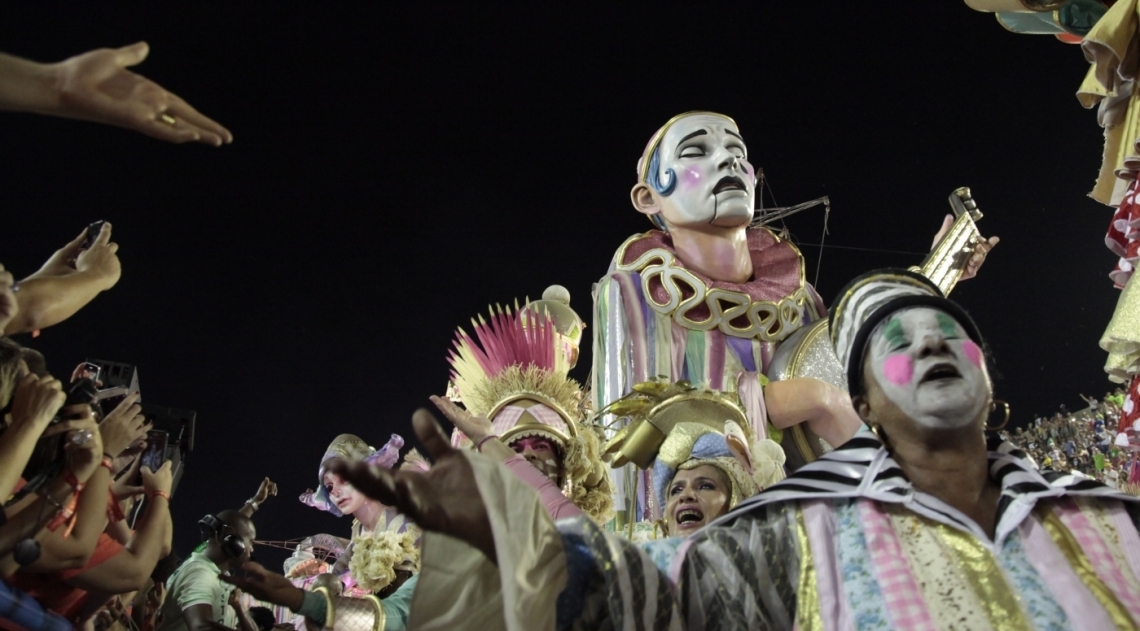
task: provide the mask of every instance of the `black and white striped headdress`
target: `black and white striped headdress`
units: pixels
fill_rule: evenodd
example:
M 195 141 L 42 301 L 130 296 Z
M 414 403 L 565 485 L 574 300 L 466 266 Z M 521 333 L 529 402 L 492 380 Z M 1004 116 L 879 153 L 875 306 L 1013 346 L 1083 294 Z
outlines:
M 862 366 L 867 341 L 877 324 L 891 314 L 901 309 L 917 306 L 934 307 L 949 314 L 963 326 L 969 336 L 981 347 L 986 347 L 974 322 L 962 308 L 945 297 L 934 283 L 920 274 L 904 269 L 887 268 L 872 271 L 858 277 L 847 285 L 832 304 L 829 320 L 831 340 L 840 363 L 846 370 L 849 392 L 853 395 L 863 392 Z

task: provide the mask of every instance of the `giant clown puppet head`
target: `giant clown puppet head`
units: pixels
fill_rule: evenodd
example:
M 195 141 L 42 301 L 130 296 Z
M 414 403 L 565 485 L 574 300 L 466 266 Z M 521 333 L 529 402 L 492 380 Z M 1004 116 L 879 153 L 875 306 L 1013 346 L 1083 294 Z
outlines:
M 659 228 L 671 232 L 679 229 L 706 232 L 745 229 L 752 221 L 756 183 L 755 170 L 748 160 L 747 148 L 734 121 L 726 116 L 712 112 L 696 111 L 678 115 L 669 121 L 653 135 L 638 164 L 639 180 L 630 193 L 634 208 L 648 216 Z

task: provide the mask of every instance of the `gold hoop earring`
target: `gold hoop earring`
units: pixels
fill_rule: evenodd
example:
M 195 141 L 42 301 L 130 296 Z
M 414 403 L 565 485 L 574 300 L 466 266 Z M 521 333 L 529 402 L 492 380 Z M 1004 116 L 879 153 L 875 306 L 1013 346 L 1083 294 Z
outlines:
M 882 429 L 880 424 L 875 423 L 870 425 L 870 429 L 884 446 L 885 448 L 890 449 L 890 444 L 888 439 L 885 433 Z
M 1010 419 L 1011 410 L 1008 402 L 998 399 L 993 399 L 991 403 L 990 410 L 991 415 L 999 406 L 1003 408 L 1004 412 L 1004 417 L 1002 422 L 996 426 L 992 426 L 988 424 L 989 419 L 989 415 L 987 415 L 987 422 L 984 426 L 984 431 L 996 432 L 1004 428 L 1008 423 Z

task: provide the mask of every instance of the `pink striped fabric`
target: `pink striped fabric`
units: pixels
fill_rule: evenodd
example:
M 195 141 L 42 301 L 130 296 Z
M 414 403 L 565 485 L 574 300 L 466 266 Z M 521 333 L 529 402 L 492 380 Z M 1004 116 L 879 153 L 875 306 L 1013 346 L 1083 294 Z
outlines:
M 866 539 L 876 578 L 894 628 L 899 629 L 935 631 L 935 626 L 919 588 L 910 570 L 908 559 L 905 555 L 887 516 L 876 502 L 860 498 L 858 505 Z
M 671 328 L 671 334 L 672 342 L 670 350 L 671 354 L 671 375 L 681 375 L 684 367 L 688 338 L 688 330 L 671 319 L 668 321 Z
M 541 404 L 535 404 L 528 408 L 511 405 L 506 406 L 496 414 L 492 424 L 496 434 L 501 434 L 515 427 L 523 413 L 527 412 L 542 424 L 555 428 L 564 434 L 569 434 L 568 425 L 563 418 L 551 408 Z
M 1115 626 L 1108 614 L 1076 574 L 1072 567 L 1035 515 L 1023 521 L 1019 527 L 1026 556 L 1062 609 L 1074 631 L 1087 631 L 1111 629 Z
M 557 429 L 564 434 L 569 434 L 568 426 L 562 416 L 552 409 L 542 404 L 538 404 L 526 409 L 533 417 L 543 424 Z
M 1074 536 L 1099 577 L 1128 610 L 1134 621 L 1140 621 L 1140 596 L 1125 578 L 1122 570 L 1117 564 L 1100 534 L 1082 513 L 1074 501 L 1065 499 L 1055 503 L 1052 508 L 1055 514 Z
M 843 581 L 842 572 L 835 547 L 837 538 L 835 519 L 835 515 L 828 502 L 821 500 L 811 500 L 800 503 L 815 569 L 819 607 L 824 628 L 833 631 L 854 631 L 854 625 L 842 585 Z
M 762 386 L 759 378 L 760 374 L 756 372 L 742 371 L 737 375 L 737 391 L 752 429 L 756 441 L 761 441 L 768 438 L 766 406 L 764 399 Z
M 712 329 L 707 332 L 706 345 L 706 370 L 708 374 L 708 383 L 710 388 L 714 390 L 724 390 L 725 372 L 725 355 L 727 343 L 725 339 L 725 334 L 718 329 Z
M 495 418 L 492 423 L 495 434 L 500 434 L 514 427 L 525 409 L 517 406 L 506 406 L 496 414 Z

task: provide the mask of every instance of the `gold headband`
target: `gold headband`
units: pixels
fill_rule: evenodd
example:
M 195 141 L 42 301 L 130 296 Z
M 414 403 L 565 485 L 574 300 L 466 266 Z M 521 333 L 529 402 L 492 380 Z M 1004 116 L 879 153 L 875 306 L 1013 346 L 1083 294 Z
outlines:
M 649 165 L 653 153 L 658 147 L 665 134 L 677 121 L 687 117 L 699 115 L 707 115 L 719 117 L 726 119 L 734 126 L 738 126 L 732 118 L 726 115 L 710 111 L 703 111 L 698 110 L 683 113 L 675 116 L 665 123 L 654 135 L 647 146 L 640 161 L 639 176 L 639 181 L 643 182 L 647 181 Z

